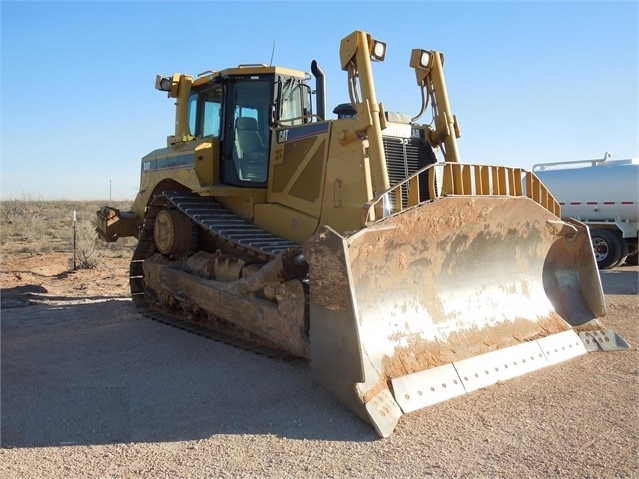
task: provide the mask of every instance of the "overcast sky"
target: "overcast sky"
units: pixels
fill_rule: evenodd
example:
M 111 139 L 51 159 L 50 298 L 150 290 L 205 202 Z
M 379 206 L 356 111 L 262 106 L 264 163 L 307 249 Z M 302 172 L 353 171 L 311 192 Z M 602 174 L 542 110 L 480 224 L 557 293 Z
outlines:
M 2 199 L 108 199 L 110 184 L 113 200 L 133 199 L 138 189 L 141 156 L 166 144 L 166 136 L 173 134 L 174 102 L 154 89 L 155 75 L 179 72 L 195 75 L 206 70 L 219 70 L 243 63 L 270 63 L 274 43 L 273 64 L 309 71 L 314 58 L 326 73 L 329 112 L 337 104 L 348 101 L 346 74 L 339 68 L 339 41 L 358 28 L 389 44 L 385 63 L 374 63 L 377 97 L 387 109 L 417 115 L 421 97 L 408 61 L 413 47 L 444 51 L 449 98 L 461 125 L 460 153 L 464 162 L 528 167 L 539 162 L 600 158 L 609 150 L 616 159 L 638 155 L 638 2 L 491 2 L 367 1 L 279 2 L 211 1 L 189 2 L 150 1 L 130 2 L 17 2 L 1 1 Z

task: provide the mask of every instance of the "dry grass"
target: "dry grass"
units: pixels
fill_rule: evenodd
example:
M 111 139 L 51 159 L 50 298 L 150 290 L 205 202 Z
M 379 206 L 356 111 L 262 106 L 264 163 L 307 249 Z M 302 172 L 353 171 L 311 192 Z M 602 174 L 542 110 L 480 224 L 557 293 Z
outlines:
M 92 201 L 49 201 L 25 199 L 13 199 L 0 202 L 0 239 L 4 252 L 14 252 L 39 254 L 49 252 L 65 252 L 74 253 L 76 269 L 92 268 L 100 265 L 105 256 L 130 256 L 136 239 L 127 238 L 108 244 L 100 241 L 95 230 L 95 212 L 108 202 Z M 111 206 L 125 210 L 129 209 L 131 202 L 114 202 Z M 76 215 L 76 220 L 74 225 L 74 211 Z M 70 268 L 74 267 L 72 259 Z

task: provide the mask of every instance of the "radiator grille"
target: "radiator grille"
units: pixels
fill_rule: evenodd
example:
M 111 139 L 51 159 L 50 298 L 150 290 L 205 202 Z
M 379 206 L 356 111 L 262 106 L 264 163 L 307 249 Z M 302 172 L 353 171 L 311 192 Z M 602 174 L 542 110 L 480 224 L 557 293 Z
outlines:
M 405 138 L 391 137 L 383 136 L 383 142 L 389 179 L 391 186 L 395 185 L 422 168 L 437 161 L 436 157 L 430 145 L 425 141 L 418 138 Z M 428 199 L 427 175 L 420 175 L 420 198 L 422 201 Z M 402 207 L 406 207 L 408 192 L 408 185 L 403 185 L 402 190 L 403 203 Z M 391 210 L 396 210 L 393 200 L 391 200 Z

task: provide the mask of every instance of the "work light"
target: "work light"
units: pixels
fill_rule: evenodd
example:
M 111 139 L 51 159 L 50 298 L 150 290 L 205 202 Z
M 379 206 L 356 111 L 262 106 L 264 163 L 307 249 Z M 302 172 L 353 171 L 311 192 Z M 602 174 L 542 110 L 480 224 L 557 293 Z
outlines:
M 373 40 L 373 46 L 371 54 L 371 60 L 376 61 L 384 61 L 385 57 L 386 49 L 386 43 L 377 40 Z
M 156 83 L 155 88 L 161 91 L 165 91 L 169 92 L 171 90 L 172 86 L 172 82 L 171 78 L 167 77 L 164 77 L 160 75 L 156 75 Z

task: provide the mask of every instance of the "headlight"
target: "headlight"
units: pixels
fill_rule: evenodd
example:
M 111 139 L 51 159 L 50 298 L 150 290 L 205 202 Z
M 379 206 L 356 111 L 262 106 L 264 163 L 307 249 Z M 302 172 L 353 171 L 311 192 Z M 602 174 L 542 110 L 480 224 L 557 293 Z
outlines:
M 420 56 L 420 67 L 427 69 L 431 68 L 430 67 L 431 57 L 431 52 L 427 51 L 422 51 L 421 55 Z
M 164 77 L 160 75 L 156 75 L 156 83 L 155 88 L 161 91 L 165 91 L 169 92 L 171 90 L 172 86 L 172 82 L 171 78 L 167 77 Z
M 410 67 L 417 68 L 425 70 L 430 70 L 432 65 L 432 52 L 427 50 L 418 49 L 414 49 L 411 54 Z
M 386 44 L 383 42 L 377 40 L 373 40 L 373 46 L 371 54 L 371 59 L 374 61 L 384 61 L 385 57 L 386 49 Z

